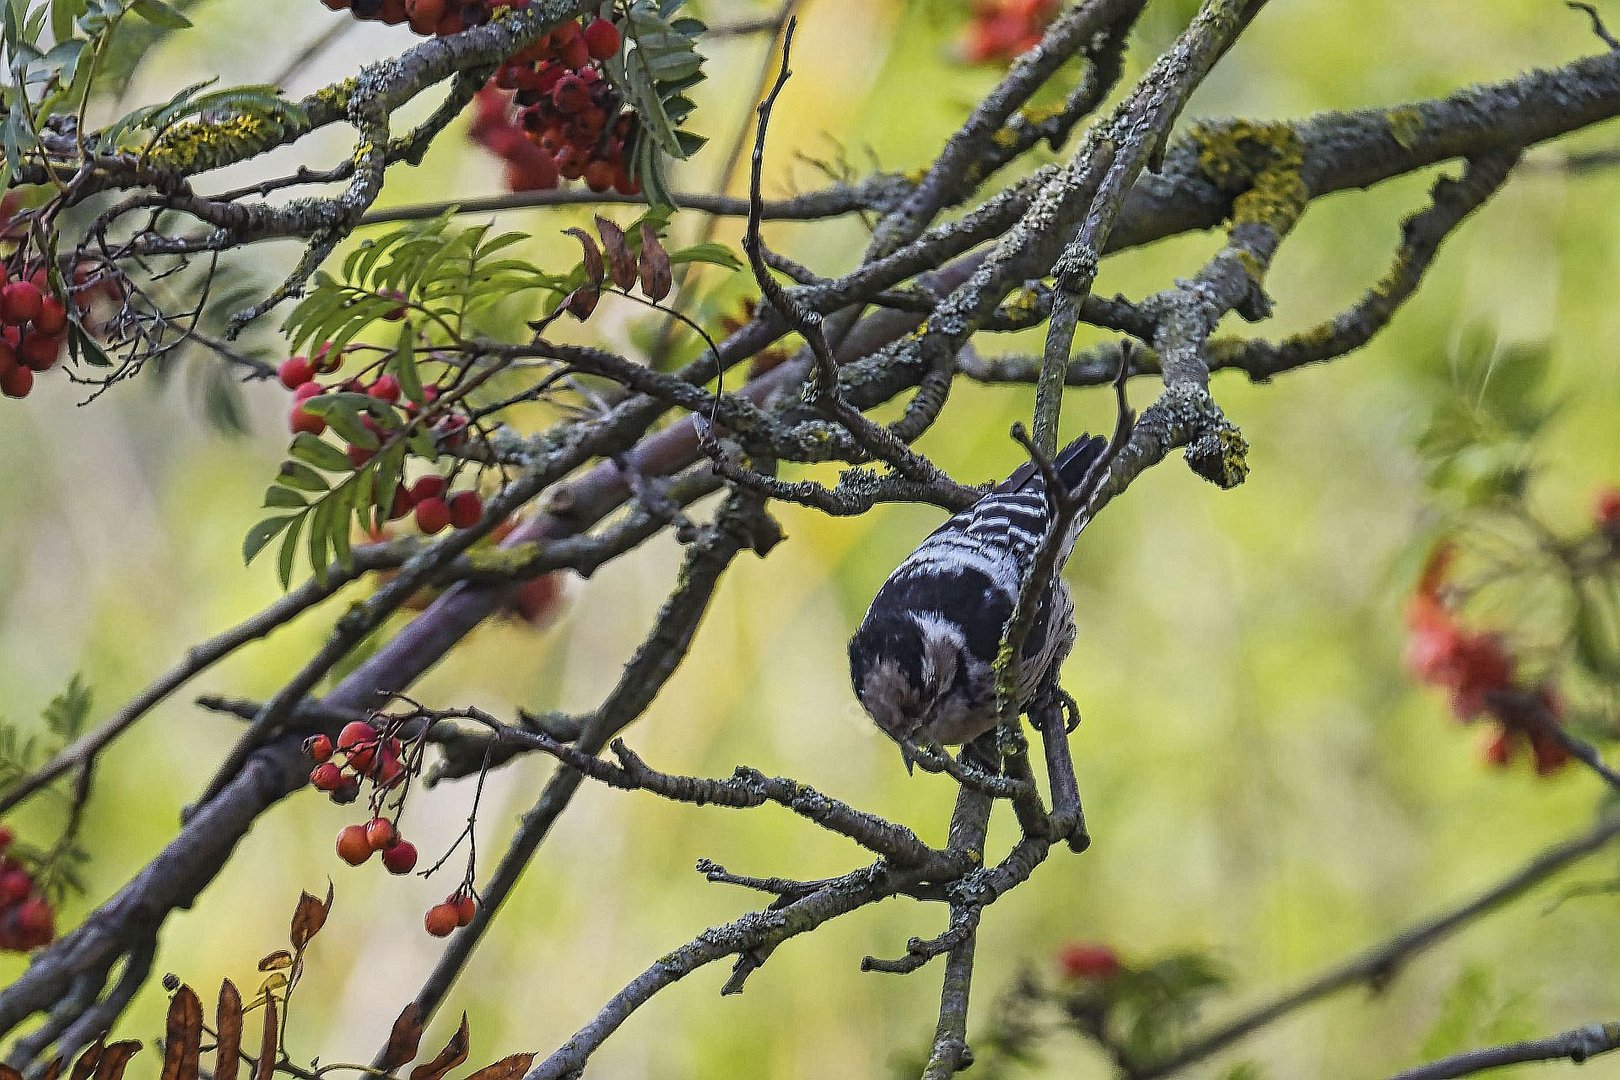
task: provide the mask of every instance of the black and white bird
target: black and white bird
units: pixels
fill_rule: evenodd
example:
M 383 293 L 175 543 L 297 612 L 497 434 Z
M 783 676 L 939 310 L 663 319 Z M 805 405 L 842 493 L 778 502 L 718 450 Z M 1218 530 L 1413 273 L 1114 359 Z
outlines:
M 977 502 L 951 517 L 898 566 L 879 590 L 849 646 L 852 682 L 859 701 L 884 732 L 900 745 L 909 769 L 916 744 L 929 741 L 949 744 L 970 742 L 997 724 L 994 666 L 1004 629 L 1051 517 L 1044 479 L 1034 463 L 1027 463 Z M 1072 598 L 1060 575 L 1056 574 L 1040 600 L 1024 647 L 1017 691 L 1020 708 L 1044 693 L 1055 691 L 1058 671 L 1076 637 Z M 1066 447 L 1054 458 L 1057 476 L 1073 493 L 1108 446 L 1103 438 L 1084 435 Z M 1061 569 L 1078 536 L 1078 526 L 1065 538 L 1058 565 Z

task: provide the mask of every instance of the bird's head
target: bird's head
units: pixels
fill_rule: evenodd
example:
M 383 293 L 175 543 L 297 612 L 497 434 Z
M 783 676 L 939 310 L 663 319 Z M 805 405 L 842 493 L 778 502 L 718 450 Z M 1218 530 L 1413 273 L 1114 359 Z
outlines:
M 951 621 L 928 611 L 911 611 L 896 616 L 868 617 L 850 643 L 851 675 L 856 696 L 881 730 L 898 744 L 910 770 L 918 742 L 932 737 L 930 727 L 963 671 L 965 641 L 961 629 Z

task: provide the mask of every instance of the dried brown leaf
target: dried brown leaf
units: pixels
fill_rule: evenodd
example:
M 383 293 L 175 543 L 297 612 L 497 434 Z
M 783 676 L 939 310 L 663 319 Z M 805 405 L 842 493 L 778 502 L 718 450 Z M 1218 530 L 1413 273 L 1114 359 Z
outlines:
M 637 278 L 636 259 L 630 251 L 623 230 L 615 223 L 598 215 L 595 220 L 598 231 L 601 237 L 611 279 L 619 289 L 628 290 L 635 285 Z
M 121 1080 L 133 1056 L 141 1051 L 143 1045 L 137 1040 L 125 1040 L 106 1045 L 100 1056 L 94 1074 L 94 1080 Z
M 568 235 L 574 236 L 581 243 L 583 250 L 583 258 L 582 262 L 587 284 L 599 290 L 605 279 L 605 269 L 602 256 L 594 239 L 582 228 L 574 227 L 563 231 Z
M 672 287 L 672 275 L 669 257 L 659 241 L 655 230 L 650 223 L 642 222 L 640 229 L 642 247 L 639 270 L 640 282 L 643 293 L 651 300 L 658 302 L 668 295 Z
M 254 1080 L 272 1080 L 277 1060 L 278 1037 L 279 1031 L 278 1008 L 274 997 L 266 997 L 265 1002 L 265 1012 L 264 1025 L 259 1056 L 255 1065 Z
M 263 957 L 258 964 L 258 971 L 277 971 L 291 967 L 293 962 L 293 954 L 287 950 L 277 950 Z
M 24 1080 L 22 1073 L 13 1067 L 0 1062 L 0 1080 Z
M 223 979 L 219 995 L 216 1021 L 217 1049 L 214 1080 L 235 1080 L 239 1072 L 241 1040 L 243 1030 L 244 1010 L 239 991 L 229 979 Z
M 182 985 L 175 993 L 171 1001 L 166 1023 L 164 1063 L 160 1080 L 198 1080 L 200 1073 L 199 1055 L 202 1033 L 203 1015 L 200 999 L 190 987 Z
M 98 1037 L 96 1041 L 84 1050 L 74 1063 L 70 1073 L 70 1080 L 88 1080 L 93 1074 L 98 1060 L 103 1050 L 103 1038 Z
M 518 1080 L 528 1072 L 536 1055 L 532 1053 L 517 1053 L 504 1058 L 473 1073 L 465 1080 Z
M 333 890 L 330 881 L 324 902 L 306 892 L 301 893 L 292 921 L 290 937 L 294 950 L 301 952 L 325 924 L 333 901 Z
M 411 1061 L 416 1057 L 424 1029 L 419 1005 L 413 1001 L 404 1008 L 395 1021 L 384 1052 L 381 1067 L 383 1071 L 391 1071 Z
M 449 1072 L 463 1063 L 468 1057 L 470 1042 L 470 1035 L 467 1017 L 464 1012 L 459 1028 L 439 1054 L 431 1061 L 419 1066 L 410 1073 L 410 1080 L 442 1080 Z
M 57 1080 L 65 1066 L 65 1060 L 60 1054 L 49 1063 L 42 1075 L 40 1080 Z
M 564 305 L 571 315 L 582 322 L 588 319 L 597 305 L 600 295 L 599 289 L 592 286 L 582 286 L 571 293 L 564 301 Z

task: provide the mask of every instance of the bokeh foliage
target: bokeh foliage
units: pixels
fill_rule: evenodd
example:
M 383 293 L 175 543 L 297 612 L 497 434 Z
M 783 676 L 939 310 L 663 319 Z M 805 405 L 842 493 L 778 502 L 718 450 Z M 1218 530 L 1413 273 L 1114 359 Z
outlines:
M 1086 716 L 1074 746 L 1095 847 L 1082 857 L 1054 859 L 982 927 L 978 990 L 984 1000 L 1074 937 L 1112 942 L 1130 958 L 1206 949 L 1232 974 L 1235 995 L 1209 1005 L 1211 1016 L 1267 993 L 1463 895 L 1590 817 L 1599 787 L 1575 771 L 1549 781 L 1482 768 L 1470 736 L 1400 670 L 1400 605 L 1437 512 L 1418 445 L 1457 362 L 1483 348 L 1533 352 L 1560 407 L 1539 438 L 1534 503 L 1552 521 L 1584 520 L 1594 486 L 1620 478 L 1616 195 L 1616 172 L 1566 173 L 1545 149 L 1444 250 L 1416 299 L 1364 353 L 1257 388 L 1220 376 L 1215 390 L 1253 443 L 1249 483 L 1223 494 L 1178 469 L 1156 470 L 1090 528 L 1070 569 L 1083 634 L 1065 678 Z M 32 717 L 79 670 L 103 704 L 118 701 L 200 638 L 256 610 L 279 590 L 268 564 L 242 570 L 239 541 L 284 445 L 281 390 L 250 387 L 251 437 L 217 435 L 185 394 L 127 385 L 83 410 L 60 381 L 3 415 L 0 499 L 0 654 L 10 720 Z M 726 581 L 689 663 L 628 741 L 662 769 L 723 775 L 738 761 L 799 778 L 941 839 L 953 790 L 941 777 L 907 778 L 848 692 L 842 646 L 876 585 L 936 519 L 909 507 L 839 521 L 784 507 L 789 542 L 765 563 L 741 562 Z M 453 1000 L 472 1015 L 476 1060 L 555 1045 L 649 959 L 750 902 L 691 872 L 700 856 L 740 871 L 808 876 L 843 871 L 849 853 L 834 840 L 770 811 L 731 816 L 593 788 L 563 820 Z M 1620 1013 L 1620 943 L 1598 931 L 1616 901 L 1602 895 L 1555 904 L 1555 885 L 1417 961 L 1382 997 L 1348 994 L 1272 1029 L 1237 1052 L 1275 1076 L 1339 1078 L 1386 1071 L 1508 1032 L 1550 1030 Z M 198 986 L 249 975 L 297 894 L 336 879 L 339 900 L 303 988 L 293 1056 L 367 1060 L 440 948 L 417 929 L 435 885 L 346 871 L 330 853 L 342 811 L 303 795 L 267 817 L 197 910 L 174 921 L 156 963 Z M 921 914 L 894 902 L 784 947 L 741 998 L 716 999 L 721 974 L 705 972 L 653 1002 L 597 1060 L 603 1076 L 878 1075 L 928 1038 L 937 975 L 859 975 L 861 955 L 899 951 Z M 1428 95 L 1596 49 L 1584 18 L 1549 0 L 1342 3 L 1302 0 L 1268 10 L 1195 98 L 1188 116 L 1288 117 Z M 950 59 L 965 4 L 821 0 L 804 10 L 793 81 L 775 116 L 771 189 L 809 188 L 820 174 L 787 151 L 853 167 L 917 168 L 994 78 Z M 667 538 L 574 590 L 568 615 L 548 633 L 489 626 L 419 688 L 423 700 L 491 709 L 585 707 L 598 698 L 652 616 L 677 555 Z M 156 711 L 101 770 L 84 834 L 91 896 L 103 896 L 145 862 L 237 732 L 177 699 Z M 1422 203 L 1425 177 L 1315 204 L 1270 276 L 1282 331 L 1338 310 L 1384 270 L 1402 215 Z M 290 0 L 273 16 L 247 0 L 209 0 L 191 11 L 199 28 L 159 48 L 137 74 L 138 94 L 153 98 L 222 69 L 256 82 L 336 18 L 313 0 Z M 1031 394 L 962 387 L 922 449 L 970 482 L 1003 475 L 1021 456 L 1004 434 Z M 754 44 L 717 43 L 692 125 L 714 140 L 676 173 L 676 187 L 708 186 L 761 59 Z M 499 170 L 453 132 L 420 169 L 392 177 L 383 201 L 400 204 L 496 191 Z M 200 688 L 263 697 L 319 639 L 320 626 L 297 625 L 220 667 Z M 1097 289 L 1141 296 L 1214 243 L 1189 236 L 1110 260 Z M 823 271 L 848 267 L 864 240 L 857 223 L 768 229 L 778 249 Z M 549 766 L 534 759 L 492 777 L 481 829 L 504 836 Z M 419 798 L 408 818 L 424 851 L 455 836 L 471 797 L 470 783 Z M 405 44 L 405 35 L 367 26 L 299 77 L 305 89 Z M 501 218 L 566 269 L 574 212 L 528 211 Z M 1154 4 L 1132 58 L 1155 56 L 1193 5 Z M 1106 1075 L 1104 1061 L 1067 1042 L 1048 1056 L 1045 1076 Z M 123 1024 L 126 1037 L 157 1033 L 166 1002 L 155 983 Z M 1111 403 L 1102 391 L 1071 398 L 1069 428 L 1107 426 Z M 646 314 L 603 306 L 591 329 L 634 339 Z M 1565 880 L 1588 881 L 1620 873 L 1602 856 Z M 716 238 L 735 243 L 742 224 L 722 221 Z M 267 17 L 290 39 L 266 48 Z M 709 3 L 710 22 L 746 9 Z

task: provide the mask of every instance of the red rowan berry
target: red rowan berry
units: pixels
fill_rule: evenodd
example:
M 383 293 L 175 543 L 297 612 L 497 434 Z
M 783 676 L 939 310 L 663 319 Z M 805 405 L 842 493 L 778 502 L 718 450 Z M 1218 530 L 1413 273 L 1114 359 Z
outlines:
M 35 329 L 49 335 L 61 334 L 68 324 L 67 308 L 63 301 L 54 296 L 46 296 L 42 299 L 40 314 L 34 318 Z
M 54 916 L 49 904 L 41 897 L 34 897 L 25 901 L 17 910 L 16 921 L 19 934 L 24 944 L 29 947 L 37 947 L 48 943 L 54 936 Z
M 392 403 L 399 399 L 401 391 L 398 379 L 393 374 L 384 374 L 372 383 L 367 392 L 371 397 Z
M 342 771 L 339 766 L 332 762 L 326 761 L 316 766 L 310 773 L 310 780 L 313 786 L 319 790 L 327 792 L 334 792 L 345 785 L 345 779 Z
M 578 71 L 585 69 L 591 60 L 590 51 L 583 39 L 575 38 L 559 50 L 559 59 L 562 64 L 571 69 Z
M 315 373 L 313 364 L 305 356 L 296 356 L 283 361 L 277 369 L 278 376 L 283 385 L 290 390 L 296 390 L 312 380 Z
M 476 913 L 476 902 L 471 895 L 463 893 L 449 898 L 447 902 L 453 904 L 459 926 L 466 926 L 472 921 Z
M 443 498 L 447 488 L 447 483 L 444 477 L 431 473 L 419 477 L 411 486 L 410 491 L 413 500 L 417 502 L 432 498 Z
M 0 823 L 0 850 L 3 850 L 11 845 L 15 840 L 15 832 L 8 826 Z
M 298 385 L 294 391 L 294 402 L 301 402 L 318 395 L 324 392 L 324 387 L 319 383 L 311 380 Z
M 337 372 L 343 365 L 343 356 L 341 351 L 333 351 L 331 347 L 332 343 L 328 341 L 321 344 L 315 351 L 311 359 L 318 373 L 329 374 Z
M 373 458 L 377 451 L 374 449 L 352 444 L 346 447 L 345 453 L 353 469 L 359 470 Z
M 430 908 L 425 915 L 424 922 L 425 928 L 430 935 L 436 937 L 445 937 L 455 930 L 459 924 L 455 907 L 449 903 L 440 903 Z
M 602 60 L 613 56 L 618 52 L 621 42 L 621 37 L 618 29 L 610 20 L 598 18 L 585 27 L 582 33 L 582 38 L 588 49 L 589 56 L 593 59 Z
M 559 112 L 571 115 L 577 113 L 591 105 L 591 95 L 588 85 L 578 75 L 570 74 L 562 77 L 557 83 L 551 94 L 552 103 Z
M 481 499 L 476 492 L 465 491 L 454 494 L 448 501 L 449 524 L 456 529 L 464 529 L 473 526 L 481 519 L 483 508 Z
M 362 744 L 374 742 L 378 736 L 378 730 L 372 725 L 364 721 L 356 720 L 345 725 L 340 731 L 336 745 L 336 749 L 347 752 Z
M 0 904 L 9 905 L 22 901 L 32 892 L 33 884 L 31 876 L 21 869 L 11 869 L 0 875 Z
M 615 167 L 611 162 L 600 159 L 591 161 L 585 168 L 583 177 L 588 188 L 592 191 L 598 193 L 604 193 L 613 187 L 616 177 Z
M 24 334 L 17 354 L 22 363 L 36 372 L 43 372 L 53 366 L 59 357 L 62 343 L 60 338 L 37 333 Z
M 527 581 L 520 585 L 513 600 L 513 605 L 520 616 L 533 626 L 542 626 L 555 613 L 561 596 L 561 587 L 558 575 L 546 574 Z
M 27 367 L 17 366 L 0 373 L 0 393 L 13 398 L 24 398 L 31 392 L 34 382 L 34 371 Z
M 399 841 L 398 831 L 394 824 L 386 818 L 377 817 L 372 819 L 365 827 L 365 834 L 368 842 L 374 851 L 382 851 L 392 846 Z
M 441 498 L 434 497 L 418 501 L 415 510 L 415 519 L 417 526 L 424 535 L 433 535 L 445 528 L 450 522 L 450 511 L 446 502 Z
M 416 847 L 408 841 L 400 840 L 383 850 L 382 855 L 383 864 L 389 872 L 398 875 L 409 874 L 414 868 L 418 859 L 418 853 Z
M 0 319 L 12 325 L 20 325 L 36 318 L 41 314 L 43 295 L 40 287 L 31 281 L 14 281 L 0 288 Z
M 396 520 L 405 516 L 414 508 L 415 502 L 407 488 L 400 486 L 395 491 L 388 516 L 388 520 Z
M 342 829 L 338 835 L 336 845 L 337 854 L 348 864 L 358 866 L 368 860 L 373 852 L 368 840 L 366 826 L 354 824 Z
M 308 738 L 303 745 L 304 751 L 314 760 L 319 763 L 327 762 L 331 757 L 333 752 L 333 743 L 329 736 L 322 734 L 318 734 Z
M 291 410 L 289 417 L 289 428 L 294 433 L 306 433 L 318 435 L 326 430 L 326 421 L 321 417 L 304 409 L 300 404 Z

